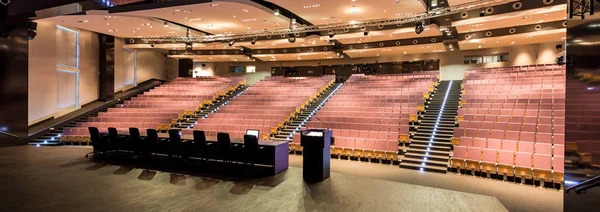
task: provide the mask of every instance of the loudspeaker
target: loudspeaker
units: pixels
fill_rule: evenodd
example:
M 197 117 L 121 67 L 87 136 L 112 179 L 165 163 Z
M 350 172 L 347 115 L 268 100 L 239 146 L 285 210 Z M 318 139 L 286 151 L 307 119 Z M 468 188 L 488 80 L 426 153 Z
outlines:
M 39 25 L 35 22 L 28 22 L 28 29 L 31 30 L 37 30 L 37 25 Z
M 36 32 L 32 30 L 28 30 L 27 36 L 28 34 L 28 40 L 32 40 L 36 37 L 37 33 Z

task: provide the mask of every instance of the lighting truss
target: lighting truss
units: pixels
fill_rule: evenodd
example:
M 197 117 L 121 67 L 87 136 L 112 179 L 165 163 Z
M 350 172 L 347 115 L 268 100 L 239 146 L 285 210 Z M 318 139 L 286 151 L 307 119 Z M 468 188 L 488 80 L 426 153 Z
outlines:
M 380 19 L 376 19 L 357 22 L 348 22 L 328 24 L 308 26 L 300 26 L 290 29 L 265 30 L 234 34 L 225 34 L 198 36 L 183 37 L 179 36 L 150 36 L 141 38 L 145 43 L 152 42 L 206 42 L 223 41 L 248 38 L 250 39 L 261 36 L 285 35 L 299 33 L 330 31 L 339 31 L 350 28 L 356 28 L 374 26 L 378 27 L 388 25 L 400 25 L 408 23 L 415 23 L 415 22 L 468 11 L 482 8 L 504 4 L 508 2 L 508 0 L 482 0 L 480 1 L 457 5 L 443 8 L 439 8 L 422 13 L 408 16 Z
M 593 15 L 594 13 L 594 1 L 592 0 L 570 0 L 569 3 L 569 18 L 571 19 L 576 16 L 582 18 L 580 19 L 585 19 L 585 15 Z M 600 2 L 600 0 L 595 0 L 599 2 Z

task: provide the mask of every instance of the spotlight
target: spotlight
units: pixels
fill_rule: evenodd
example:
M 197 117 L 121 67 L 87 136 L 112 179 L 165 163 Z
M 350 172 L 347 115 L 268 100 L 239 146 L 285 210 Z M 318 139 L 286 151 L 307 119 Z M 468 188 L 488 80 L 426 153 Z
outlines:
M 274 9 L 274 14 L 275 16 L 279 16 L 280 14 L 280 10 L 278 9 Z
M 294 36 L 290 36 L 288 39 L 289 42 L 291 43 L 295 43 L 296 42 L 296 38 Z
M 232 46 L 236 43 L 235 42 L 234 40 L 231 40 L 228 45 L 231 47 Z
M 253 45 L 257 44 L 256 43 L 256 40 L 252 40 L 251 43 Z
M 415 31 L 416 34 L 421 34 L 424 30 L 424 28 L 423 23 L 420 22 L 416 24 Z
M 332 38 L 336 35 L 335 34 L 334 32 L 330 32 L 328 36 L 330 37 L 328 38 Z
M 370 31 L 366 31 L 362 34 L 364 34 L 364 36 L 368 36 L 369 32 Z
M 185 49 L 188 51 L 192 51 L 193 49 L 193 44 L 190 42 L 186 42 L 185 45 Z
M 168 22 L 165 21 L 163 25 L 165 27 L 169 27 Z
M 155 47 L 155 43 L 152 43 L 151 46 L 152 47 L 154 48 Z
M 484 17 L 485 15 L 485 11 L 482 10 L 479 15 L 481 16 L 479 17 Z
M 558 44 L 557 46 L 556 44 L 556 49 L 559 50 L 563 48 L 563 45 L 562 44 Z

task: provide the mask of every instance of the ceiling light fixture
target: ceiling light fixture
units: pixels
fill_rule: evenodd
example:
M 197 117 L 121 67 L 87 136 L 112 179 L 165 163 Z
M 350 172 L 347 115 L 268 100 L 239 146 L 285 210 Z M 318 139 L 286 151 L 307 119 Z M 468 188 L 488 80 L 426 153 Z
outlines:
M 186 42 L 185 45 L 185 49 L 188 51 L 192 51 L 193 49 L 193 43 L 191 42 Z
M 364 34 L 364 36 L 368 36 L 369 32 L 370 31 L 365 31 Z
M 296 41 L 295 35 L 294 37 L 293 35 L 289 37 L 288 40 L 290 43 L 295 43 Z
M 351 9 L 351 13 L 353 14 L 357 14 L 356 8 L 354 4 Z
M 234 45 L 235 43 L 234 39 L 233 41 L 232 39 L 228 44 L 230 47 Z
M 486 11 L 482 10 L 479 15 L 481 16 L 479 17 L 484 17 L 485 16 L 485 12 Z
M 169 27 L 168 22 L 165 21 L 163 26 L 165 27 Z
M 275 16 L 279 16 L 280 14 L 280 10 L 278 9 L 274 9 L 274 14 Z

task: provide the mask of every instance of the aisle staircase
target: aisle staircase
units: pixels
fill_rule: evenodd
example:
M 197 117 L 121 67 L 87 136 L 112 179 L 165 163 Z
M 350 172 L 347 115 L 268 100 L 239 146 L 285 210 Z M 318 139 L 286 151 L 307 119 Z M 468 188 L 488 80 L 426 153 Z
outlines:
M 416 132 L 410 142 L 410 145 L 401 162 L 399 167 L 410 169 L 433 172 L 446 173 L 449 162 L 449 158 L 452 151 L 452 144 L 451 140 L 460 101 L 462 81 L 441 81 L 436 91 L 428 101 L 427 99 L 425 113 L 419 117 L 420 124 Z
M 282 128 L 277 132 L 272 140 L 282 141 L 286 141 L 291 142 L 294 134 L 300 131 L 302 127 L 304 127 L 309 120 L 336 91 L 341 87 L 343 83 L 334 83 L 333 85 L 314 101 L 303 111 L 299 114 Z

